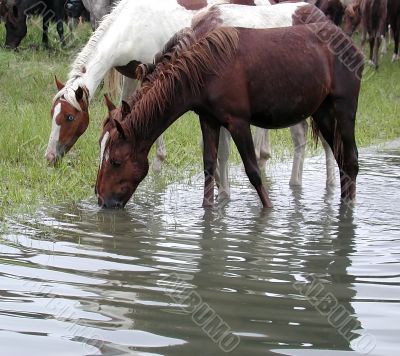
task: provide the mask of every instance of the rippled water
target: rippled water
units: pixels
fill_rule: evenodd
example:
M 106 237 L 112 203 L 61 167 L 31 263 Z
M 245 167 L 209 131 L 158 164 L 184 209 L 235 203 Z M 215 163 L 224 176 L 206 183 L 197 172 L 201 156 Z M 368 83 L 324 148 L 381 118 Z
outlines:
M 336 355 L 348 354 L 397 355 L 400 339 L 400 148 L 362 151 L 357 203 L 353 208 L 339 203 L 339 188 L 331 192 L 325 188 L 323 159 L 319 157 L 306 160 L 303 189 L 292 189 L 288 187 L 290 163 L 275 164 L 269 168 L 268 183 L 275 209 L 264 213 L 255 191 L 250 186 L 240 167 L 232 170 L 232 201 L 209 212 L 201 208 L 203 179 L 199 176 L 192 184 L 174 184 L 158 192 L 152 184 L 145 184 L 124 211 L 100 211 L 93 200 L 76 206 L 47 207 L 33 215 L 11 218 L 6 221 L 0 242 L 0 355 L 84 355 L 93 354 L 116 355 L 138 354 L 147 355 L 218 355 L 230 350 L 237 355 Z

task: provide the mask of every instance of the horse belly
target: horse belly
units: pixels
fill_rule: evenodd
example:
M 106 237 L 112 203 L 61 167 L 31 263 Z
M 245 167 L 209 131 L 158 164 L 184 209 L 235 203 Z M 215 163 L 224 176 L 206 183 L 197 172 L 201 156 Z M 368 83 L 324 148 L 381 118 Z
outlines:
M 248 98 L 252 124 L 266 128 L 281 128 L 290 126 L 305 119 L 314 113 L 325 99 L 331 90 L 331 64 L 327 56 L 319 46 L 314 46 L 312 40 L 308 41 L 304 38 L 304 34 L 298 34 L 294 31 L 288 30 L 285 43 L 281 43 L 283 29 L 278 39 L 274 37 L 279 32 L 268 30 L 247 30 L 241 32 L 239 59 L 243 64 L 243 69 L 246 73 Z M 252 33 L 258 33 L 257 37 L 253 37 Z

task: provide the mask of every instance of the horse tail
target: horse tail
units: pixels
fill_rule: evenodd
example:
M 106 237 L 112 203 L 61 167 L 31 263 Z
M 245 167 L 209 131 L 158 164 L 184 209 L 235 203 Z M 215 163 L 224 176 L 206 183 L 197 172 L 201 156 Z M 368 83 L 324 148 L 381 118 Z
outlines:
M 109 95 L 112 100 L 117 101 L 119 100 L 122 92 L 123 79 L 122 75 L 115 69 L 113 68 L 109 70 L 104 79 L 104 86 L 105 90 Z

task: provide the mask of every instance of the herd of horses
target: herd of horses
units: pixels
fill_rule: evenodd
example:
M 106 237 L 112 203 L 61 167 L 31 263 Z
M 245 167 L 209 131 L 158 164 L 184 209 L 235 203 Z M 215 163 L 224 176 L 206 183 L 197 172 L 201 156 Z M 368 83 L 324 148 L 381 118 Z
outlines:
M 319 0 L 313 4 L 302 2 L 271 3 L 267 0 L 208 1 L 204 0 L 120 0 L 102 20 L 85 46 L 74 61 L 66 84 L 56 80 L 58 90 L 51 107 L 52 125 L 46 156 L 48 163 L 53 164 L 68 152 L 88 127 L 90 102 L 107 72 L 114 68 L 124 76 L 121 107 L 117 108 L 106 95 L 105 99 L 108 111 L 100 140 L 100 160 L 96 188 L 99 205 L 108 208 L 125 206 L 149 170 L 148 154 L 153 143 L 157 143 L 156 160 L 160 163 L 166 158 L 162 134 L 171 124 L 189 110 L 198 114 L 203 138 L 203 159 L 205 178 L 203 207 L 214 204 L 214 186 L 216 177 L 220 199 L 229 198 L 228 164 L 230 136 L 237 146 L 250 182 L 255 188 L 264 207 L 273 206 L 261 181 L 260 171 L 270 154 L 268 130 L 290 127 L 296 151 L 290 184 L 300 185 L 308 124 L 306 120 L 310 116 L 315 139 L 320 138 L 325 150 L 327 166 L 327 184 L 335 184 L 335 160 L 339 168 L 342 199 L 349 201 L 355 200 L 358 169 L 358 153 L 355 141 L 355 122 L 364 62 L 362 53 L 348 35 L 361 23 L 364 42 L 370 40 L 372 65 L 378 66 L 377 52 L 389 19 L 395 42 L 394 59 L 398 59 L 399 6 L 395 17 L 391 10 L 400 0 L 356 0 L 346 7 L 338 0 Z M 11 16 L 9 8 L 1 11 L 8 25 Z M 250 125 L 257 127 L 253 144 Z M 1 0 L 0 10 L 5 1 L 23 2 L 28 0 Z M 343 21 L 343 29 L 337 26 Z

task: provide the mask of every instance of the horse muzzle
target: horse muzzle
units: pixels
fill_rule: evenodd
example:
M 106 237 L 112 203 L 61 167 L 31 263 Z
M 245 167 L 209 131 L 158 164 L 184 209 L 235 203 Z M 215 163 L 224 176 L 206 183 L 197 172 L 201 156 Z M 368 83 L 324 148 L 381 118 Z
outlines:
M 101 208 L 108 209 L 123 209 L 126 204 L 126 203 L 120 200 L 113 198 L 108 199 L 104 199 L 100 196 L 98 196 L 98 204 Z
M 62 145 L 57 144 L 56 148 L 55 150 L 47 149 L 46 154 L 45 152 L 45 157 L 47 161 L 50 166 L 54 166 L 58 160 L 62 159 L 66 152 L 66 147 Z

